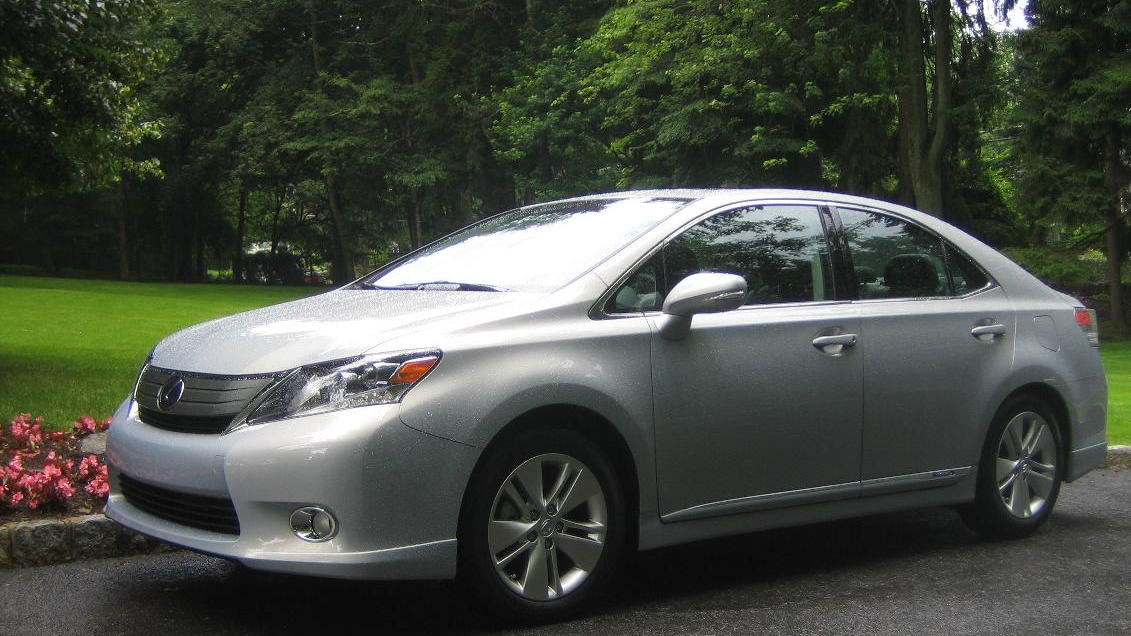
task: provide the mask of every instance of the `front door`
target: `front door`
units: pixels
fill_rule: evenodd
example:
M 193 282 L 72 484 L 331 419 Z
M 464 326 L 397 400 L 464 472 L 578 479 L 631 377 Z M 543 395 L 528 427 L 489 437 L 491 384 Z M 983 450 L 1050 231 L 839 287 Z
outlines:
M 695 316 L 688 337 L 675 341 L 663 340 L 654 329 L 652 340 L 655 434 L 661 517 L 668 522 L 855 496 L 859 489 L 862 366 L 859 347 L 837 343 L 851 342 L 861 326 L 851 303 L 837 302 L 822 218 L 815 205 L 754 205 L 726 211 L 701 221 L 668 243 L 663 250 L 663 289 L 669 289 L 686 275 L 701 271 L 731 272 L 745 277 L 748 287 L 746 306 L 730 312 Z

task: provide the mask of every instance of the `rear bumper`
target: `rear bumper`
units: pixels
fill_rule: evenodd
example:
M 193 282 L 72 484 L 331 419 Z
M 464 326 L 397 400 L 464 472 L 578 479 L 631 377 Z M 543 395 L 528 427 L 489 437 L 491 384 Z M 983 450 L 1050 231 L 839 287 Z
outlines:
M 1087 379 L 1066 383 L 1065 390 L 1070 412 L 1071 426 L 1070 438 L 1071 448 L 1068 458 L 1066 481 L 1072 481 L 1103 464 L 1106 452 L 1107 384 L 1103 374 Z
M 190 549 L 235 560 L 255 569 L 342 578 L 375 579 L 447 579 L 455 575 L 458 514 L 463 492 L 478 453 L 477 449 L 412 430 L 399 421 L 396 405 L 359 408 L 250 427 L 223 436 L 169 432 L 143 424 L 131 414 L 128 400 L 116 414 L 106 451 L 111 470 L 111 495 L 105 509 L 107 516 L 140 533 Z M 170 491 L 230 499 L 239 520 L 240 534 L 227 534 L 190 527 L 155 515 L 131 504 L 121 492 L 120 474 Z M 312 543 L 299 539 L 290 530 L 289 517 L 296 508 L 317 504 L 332 512 L 338 520 L 338 534 L 328 542 Z

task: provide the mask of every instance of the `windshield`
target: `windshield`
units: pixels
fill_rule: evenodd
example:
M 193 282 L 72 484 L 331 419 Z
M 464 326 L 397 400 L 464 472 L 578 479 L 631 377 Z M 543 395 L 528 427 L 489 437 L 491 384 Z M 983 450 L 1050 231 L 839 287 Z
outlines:
M 571 281 L 674 213 L 691 199 L 628 197 L 609 198 L 545 204 L 510 211 L 464 229 L 429 246 L 387 269 L 376 272 L 359 281 L 357 287 L 375 289 L 424 289 L 478 291 L 552 291 Z

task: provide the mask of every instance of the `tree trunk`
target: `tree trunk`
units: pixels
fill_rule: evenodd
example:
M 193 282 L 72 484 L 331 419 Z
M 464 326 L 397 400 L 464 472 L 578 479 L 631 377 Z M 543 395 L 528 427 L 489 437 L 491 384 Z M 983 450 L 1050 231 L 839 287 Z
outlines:
M 414 187 L 411 191 L 411 206 L 408 212 L 408 225 L 410 240 L 410 245 L 412 250 L 418 249 L 423 243 L 422 233 L 421 208 L 418 190 Z M 422 79 L 410 46 L 406 45 L 406 53 L 411 79 L 414 87 L 420 86 Z M 404 132 L 407 148 L 411 154 L 414 149 L 414 136 L 410 121 L 405 119 Z
M 419 203 L 416 194 L 413 192 L 412 205 L 409 211 L 407 221 L 409 231 L 411 250 L 417 249 L 422 245 L 421 228 L 421 212 Z
M 1109 213 L 1106 235 L 1107 267 L 1108 289 L 1110 300 L 1111 322 L 1114 329 L 1119 332 L 1128 332 L 1128 327 L 1122 290 L 1121 272 L 1124 259 L 1124 254 L 1121 237 L 1123 226 L 1122 215 Z
M 118 280 L 129 280 L 129 259 L 127 227 L 128 202 L 127 200 L 124 179 L 120 179 L 117 184 L 114 208 L 118 249 Z
M 246 181 L 241 178 L 239 194 L 238 215 L 235 249 L 233 255 L 232 278 L 233 282 L 244 282 L 243 268 L 244 244 L 246 229 L 246 213 L 249 193 L 248 192 Z
M 271 243 L 268 264 L 268 274 L 267 279 L 269 283 L 273 282 L 278 279 L 278 273 L 277 250 L 280 237 L 279 226 L 279 221 L 282 209 L 285 201 L 286 192 L 284 188 L 277 195 L 276 206 L 272 216 L 271 235 Z
M 898 94 L 900 119 L 899 124 L 900 154 L 907 164 L 902 172 L 910 182 L 909 188 L 901 183 L 901 193 L 913 195 L 916 208 L 939 217 L 943 215 L 945 181 L 943 173 L 951 135 L 951 117 L 952 87 L 951 62 L 953 41 L 950 0 L 932 0 L 929 5 L 934 37 L 933 55 L 935 68 L 933 113 L 928 110 L 927 82 L 928 78 L 923 56 L 923 23 L 919 0 L 899 0 L 898 7 L 901 28 L 900 45 L 900 59 L 901 79 Z
M 931 213 L 944 216 L 944 199 L 946 158 L 952 136 L 951 109 L 953 98 L 952 59 L 953 55 L 952 10 L 950 0 L 932 0 L 930 7 L 934 35 L 935 93 L 933 119 L 934 128 L 923 169 L 925 178 L 921 190 L 916 193 L 917 203 Z
M 186 282 L 190 281 L 192 276 L 192 251 L 194 210 L 199 203 L 196 192 L 187 187 L 182 179 L 174 185 L 172 209 L 167 237 L 168 243 L 167 277 L 175 281 Z M 189 135 L 180 135 L 176 165 L 177 171 L 183 171 L 188 159 L 191 140 Z
M 334 243 L 332 258 L 332 266 L 334 283 L 339 286 L 353 280 L 356 276 L 353 260 L 353 249 L 337 192 L 336 177 L 332 174 L 326 174 L 325 179 L 327 198 L 331 214 L 332 226 L 332 236 Z
M 1117 138 L 1117 132 L 1107 132 L 1104 141 L 1104 175 L 1109 194 L 1109 201 L 1106 214 L 1107 225 L 1106 236 L 1107 270 L 1112 326 L 1116 331 L 1126 333 L 1129 329 L 1122 290 L 1121 272 L 1126 253 L 1126 247 L 1123 239 L 1126 229 L 1123 206 L 1123 196 L 1127 180 L 1120 164 L 1119 151 L 1120 145 Z
M 207 279 L 206 274 L 204 254 L 204 237 L 203 224 L 199 205 L 194 207 L 193 216 L 193 251 L 195 258 L 192 268 L 192 282 L 199 282 Z
M 335 285 L 341 285 L 353 280 L 356 275 L 353 262 L 353 247 L 343 210 L 339 199 L 336 175 L 324 169 L 324 180 L 332 224 L 332 233 L 333 247 L 331 251 L 332 273 Z M 316 83 L 321 91 L 323 87 L 321 76 L 322 66 L 319 48 L 317 11 L 314 0 L 308 0 L 307 6 L 310 22 L 310 30 L 312 61 Z M 322 120 L 319 125 L 323 134 L 328 136 L 329 130 L 326 121 Z

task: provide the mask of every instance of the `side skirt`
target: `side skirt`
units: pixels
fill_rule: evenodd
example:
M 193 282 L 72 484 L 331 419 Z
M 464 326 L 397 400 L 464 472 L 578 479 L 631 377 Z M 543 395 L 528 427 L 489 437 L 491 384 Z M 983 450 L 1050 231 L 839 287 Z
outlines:
M 700 505 L 660 516 L 647 516 L 640 519 L 639 550 L 648 550 L 687 542 L 777 528 L 816 523 L 909 509 L 962 504 L 973 500 L 976 474 L 972 466 L 874 479 L 822 487 L 747 497 Z

